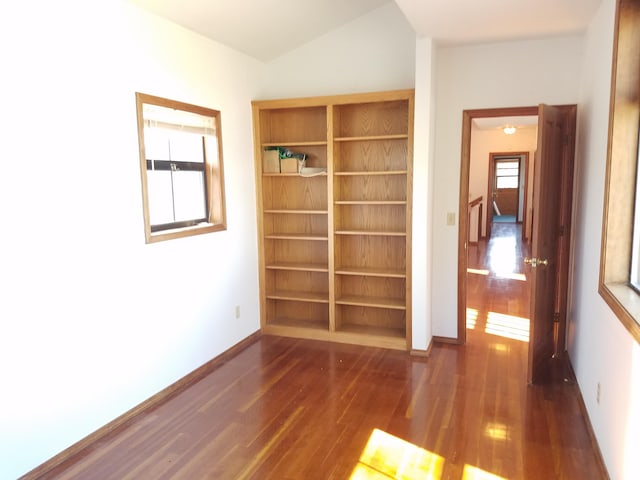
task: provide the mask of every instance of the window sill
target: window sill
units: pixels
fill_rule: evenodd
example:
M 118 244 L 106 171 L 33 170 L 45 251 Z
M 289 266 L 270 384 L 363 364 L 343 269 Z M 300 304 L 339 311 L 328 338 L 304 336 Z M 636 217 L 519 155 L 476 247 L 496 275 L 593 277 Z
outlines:
M 161 232 L 146 232 L 146 243 L 152 243 L 174 239 L 204 234 L 214 232 L 226 230 L 226 224 L 221 224 L 203 223 L 201 224 L 192 226 L 160 231 Z
M 640 318 L 640 296 L 635 290 L 624 283 L 608 283 L 600 285 L 599 292 L 605 301 L 614 312 L 621 322 L 637 341 L 640 342 L 640 324 L 635 320 Z

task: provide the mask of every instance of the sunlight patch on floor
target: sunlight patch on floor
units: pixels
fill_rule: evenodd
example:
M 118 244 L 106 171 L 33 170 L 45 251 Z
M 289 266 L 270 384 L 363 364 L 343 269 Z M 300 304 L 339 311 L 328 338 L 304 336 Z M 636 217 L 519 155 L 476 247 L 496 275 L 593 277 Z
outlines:
M 475 274 L 480 275 L 488 276 L 489 274 L 489 270 L 483 269 L 478 269 L 468 268 L 467 271 L 467 273 Z
M 497 270 L 494 277 L 501 278 L 522 281 L 526 281 L 527 279 L 525 273 L 515 273 L 511 271 L 505 270 Z M 467 273 L 485 276 L 489 276 L 491 272 L 485 269 L 481 269 L 467 268 Z
M 490 344 L 489 347 L 492 351 L 493 350 L 498 353 L 502 354 L 506 354 L 510 353 L 510 350 L 509 346 L 501 343 L 496 343 L 498 344 Z
M 358 463 L 352 472 L 349 480 L 441 480 L 445 461 L 443 457 L 397 437 L 378 429 L 374 429 L 371 434 Z M 465 463 L 461 480 L 507 480 L 501 477 Z M 492 424 L 494 429 L 500 434 L 500 427 Z M 506 433 L 506 426 L 501 427 Z
M 466 313 L 466 328 L 469 329 L 474 329 L 476 325 L 479 313 L 477 309 L 469 308 L 467 308 Z
M 502 477 L 485 471 L 477 467 L 465 465 L 463 473 L 462 480 L 507 480 Z
M 529 342 L 529 319 L 495 312 L 489 312 L 485 329 L 486 333 L 525 342 Z
M 507 426 L 503 424 L 489 423 L 485 429 L 485 435 L 495 440 L 508 440 L 509 438 Z
M 440 479 L 444 462 L 443 457 L 415 445 L 378 429 L 374 429 L 356 467 L 349 480 L 376 479 L 404 479 L 408 480 L 419 479 Z

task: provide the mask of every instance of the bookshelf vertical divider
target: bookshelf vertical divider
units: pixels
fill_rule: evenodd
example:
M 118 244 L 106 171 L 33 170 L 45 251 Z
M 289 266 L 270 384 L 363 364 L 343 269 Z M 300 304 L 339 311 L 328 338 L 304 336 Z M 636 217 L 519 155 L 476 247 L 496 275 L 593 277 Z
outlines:
M 252 101 L 257 204 L 261 324 L 264 333 L 408 350 L 411 345 L 411 215 L 413 120 L 413 89 L 384 92 L 275 100 Z M 296 163 L 291 160 L 304 157 L 304 163 Z
M 334 141 L 333 130 L 333 110 L 330 105 L 327 105 L 327 173 L 328 177 L 327 184 L 328 192 L 327 192 L 329 208 L 328 209 L 328 224 L 329 228 L 328 249 L 329 285 L 329 327 L 330 335 L 334 335 L 336 331 L 335 314 L 335 310 L 333 307 L 335 304 L 335 281 L 334 277 L 335 267 L 335 259 L 334 255 L 335 247 L 335 239 L 333 234 L 334 216 L 334 210 L 332 207 L 334 199 L 334 189 L 333 182 L 329 179 L 333 178 L 334 170 L 334 154 L 332 146 Z

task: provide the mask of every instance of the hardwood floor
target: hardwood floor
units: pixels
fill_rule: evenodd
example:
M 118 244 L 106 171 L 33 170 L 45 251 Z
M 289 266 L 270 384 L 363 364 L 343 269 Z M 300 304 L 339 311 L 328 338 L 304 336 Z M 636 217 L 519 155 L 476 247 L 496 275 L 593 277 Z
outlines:
M 524 272 L 523 260 L 529 253 L 529 246 L 521 241 L 521 225 L 514 223 L 494 223 L 490 240 L 482 240 L 476 245 L 470 245 L 468 253 L 467 293 L 468 327 L 476 320 L 477 329 L 467 329 L 468 342 L 474 342 L 473 333 L 480 330 L 494 318 L 502 319 L 505 327 L 512 327 L 515 335 L 525 334 L 528 329 L 529 303 L 529 284 Z
M 498 250 L 507 251 L 506 242 L 497 250 L 487 247 L 473 268 L 492 272 L 474 274 L 477 317 L 470 325 L 467 346 L 435 344 L 429 358 L 415 357 L 404 352 L 288 338 L 264 336 L 185 391 L 131 422 L 42 478 L 69 479 L 379 479 L 585 479 L 606 478 L 582 413 L 581 398 L 576 384 L 564 374 L 556 384 L 541 386 L 526 385 L 526 344 L 517 318 L 526 318 L 523 299 L 517 299 L 526 281 L 498 277 L 489 260 Z M 509 281 L 509 295 L 495 294 L 497 286 Z

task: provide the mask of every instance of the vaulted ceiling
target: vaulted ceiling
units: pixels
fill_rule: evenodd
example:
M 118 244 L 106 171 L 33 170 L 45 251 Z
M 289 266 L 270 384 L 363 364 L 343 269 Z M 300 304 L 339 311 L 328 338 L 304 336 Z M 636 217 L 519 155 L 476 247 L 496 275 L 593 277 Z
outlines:
M 341 0 L 128 0 L 149 11 L 260 60 L 269 61 L 375 9 L 391 3 L 397 4 L 418 36 L 434 38 L 440 45 L 465 44 L 553 36 L 578 33 L 584 30 L 602 0 Z

